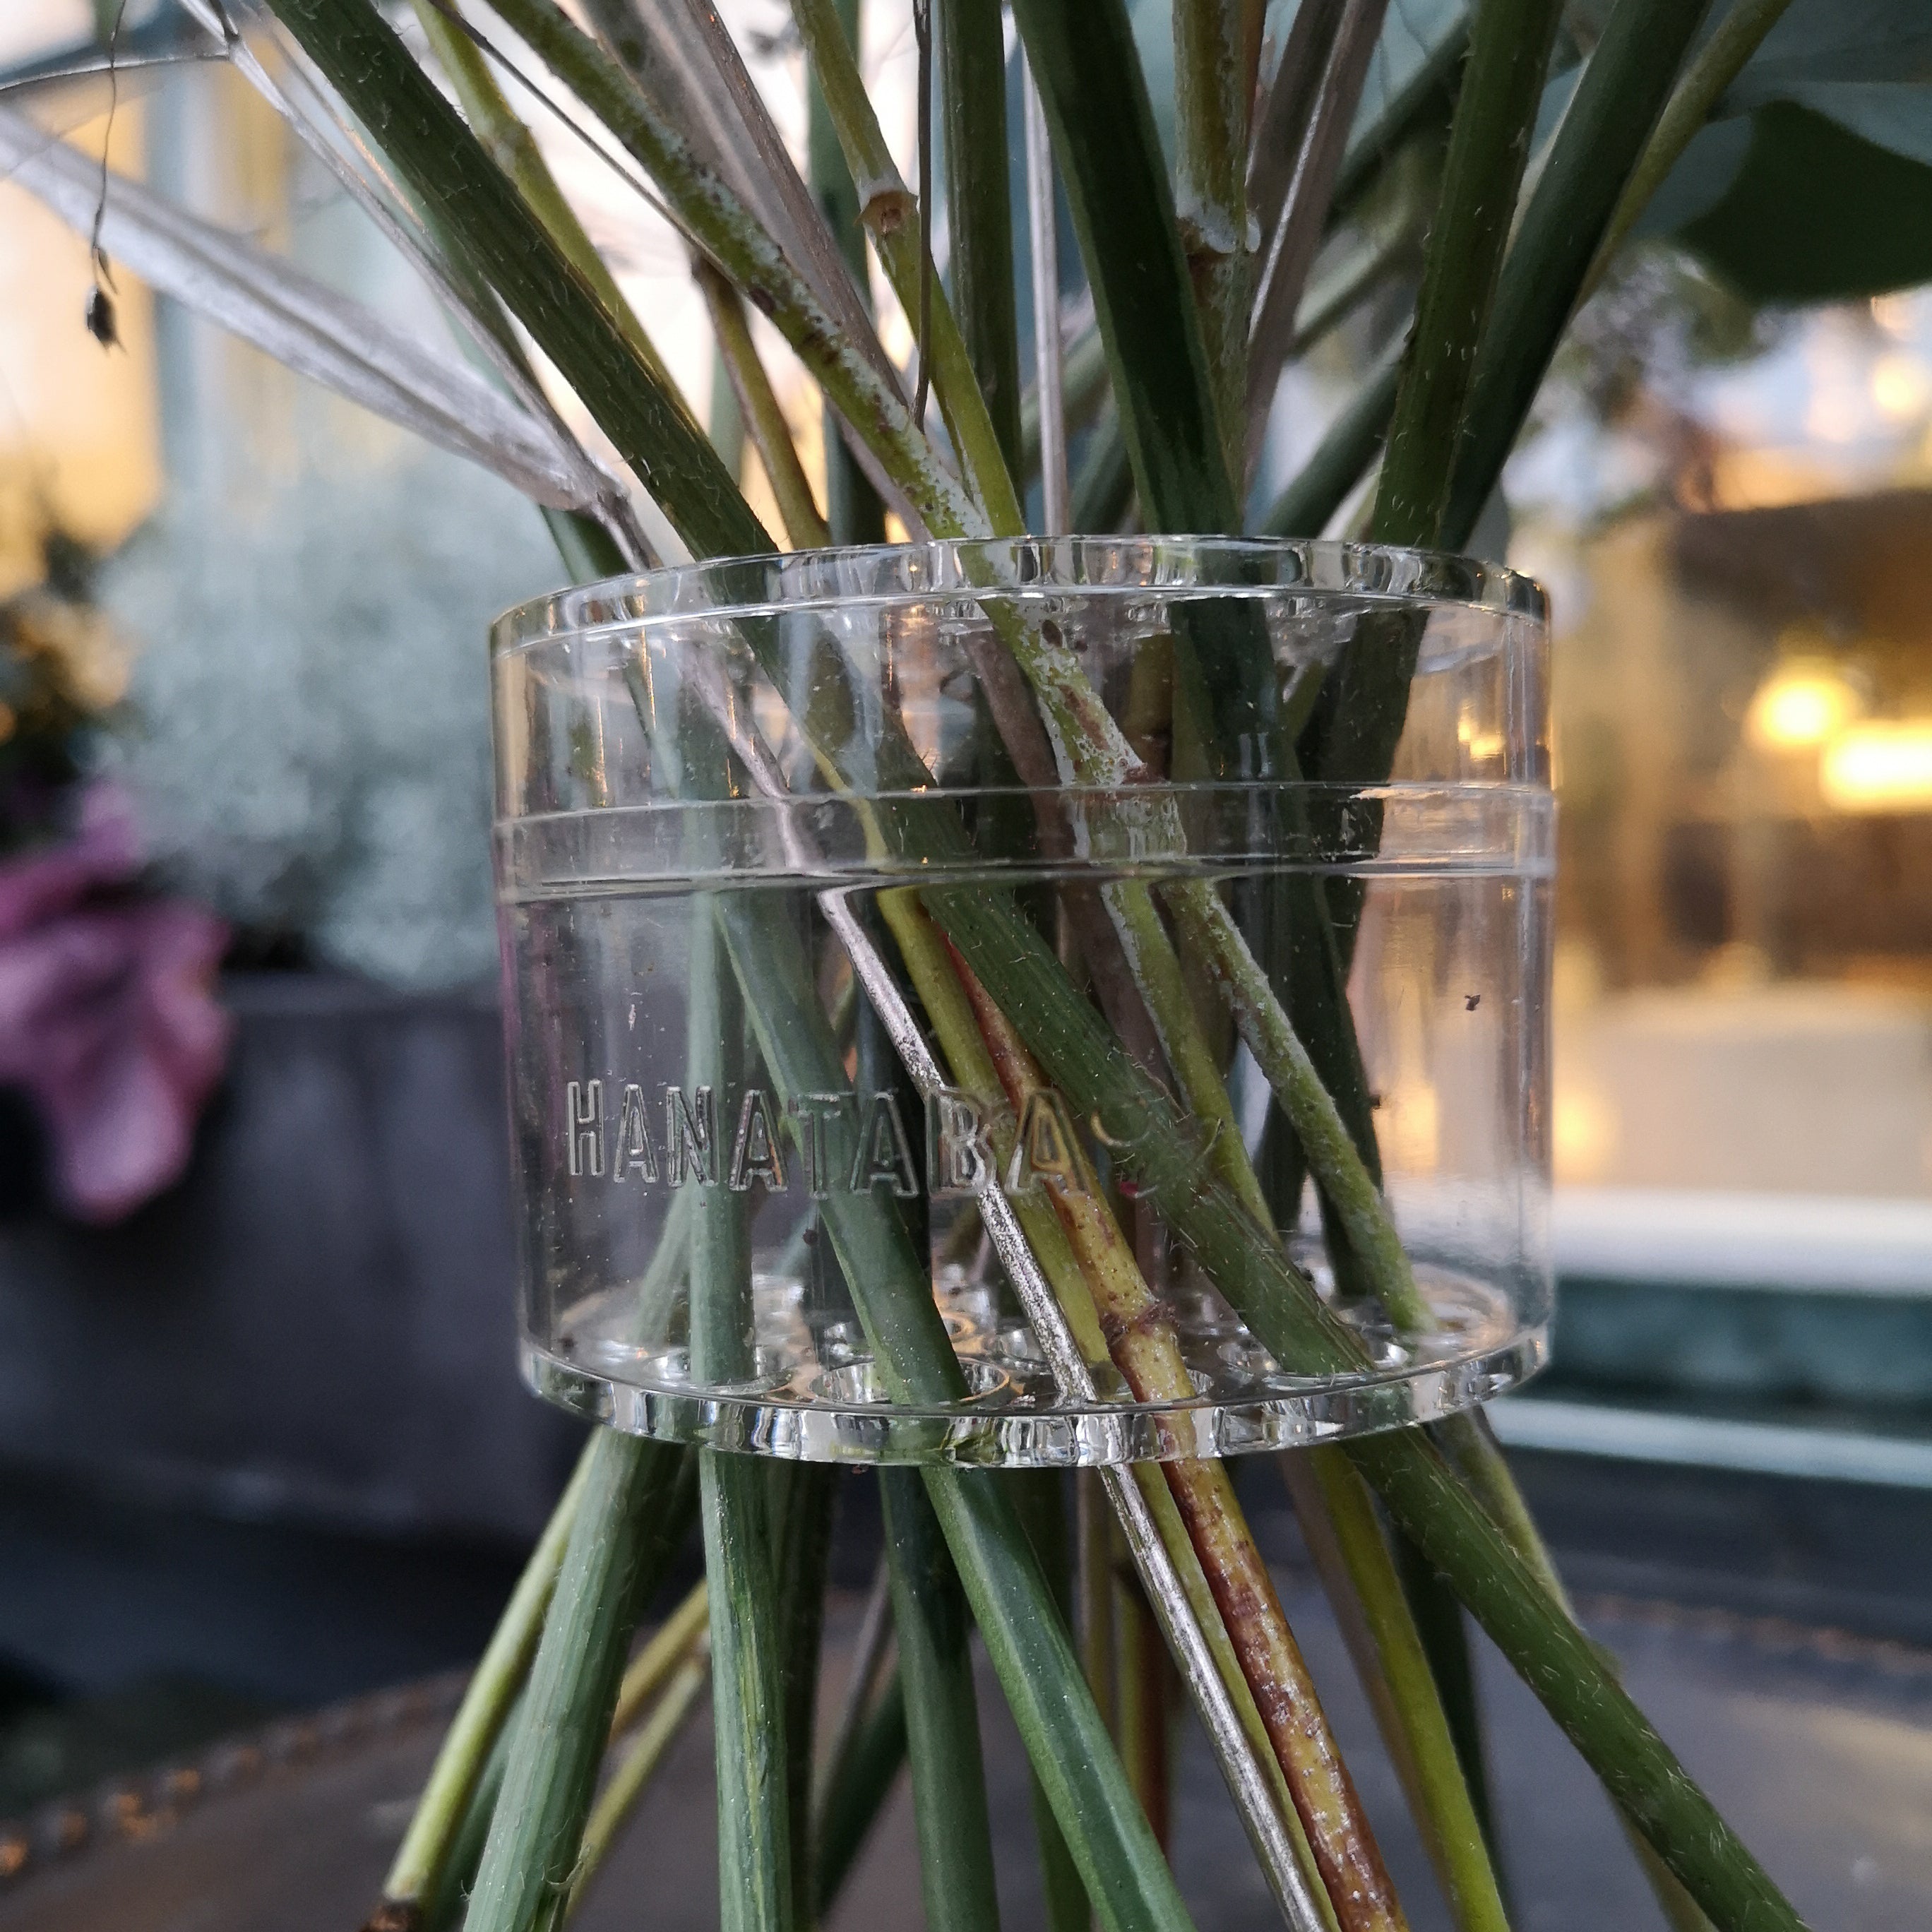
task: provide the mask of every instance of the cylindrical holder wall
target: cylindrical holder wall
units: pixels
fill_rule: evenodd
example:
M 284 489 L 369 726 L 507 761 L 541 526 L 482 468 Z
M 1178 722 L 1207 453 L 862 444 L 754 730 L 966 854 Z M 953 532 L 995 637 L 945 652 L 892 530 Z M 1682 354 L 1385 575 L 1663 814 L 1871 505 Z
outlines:
M 494 634 L 498 850 L 527 1377 L 543 1394 L 629 1431 L 801 1458 L 1062 1466 L 1279 1448 L 1449 1413 L 1514 1385 L 1542 1360 L 1550 1316 L 1547 998 L 1553 810 L 1546 755 L 1544 599 L 1526 579 L 1462 559 L 1324 543 L 1078 538 L 800 554 L 671 569 L 578 590 L 508 614 Z

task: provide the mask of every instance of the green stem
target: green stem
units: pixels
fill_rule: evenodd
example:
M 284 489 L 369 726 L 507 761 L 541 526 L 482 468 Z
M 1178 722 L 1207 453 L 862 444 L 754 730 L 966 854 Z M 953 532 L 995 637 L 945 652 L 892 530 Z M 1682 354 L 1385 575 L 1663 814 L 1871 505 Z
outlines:
M 1439 117 L 1446 124 L 1460 88 L 1468 44 L 1469 8 L 1461 4 L 1437 14 L 1434 36 L 1406 83 L 1369 120 L 1354 130 L 1336 180 L 1331 207 L 1332 218 L 1343 219 L 1409 140 Z
M 1165 889 L 1182 941 L 1201 948 L 1247 1046 L 1293 1126 L 1310 1169 L 1347 1235 L 1349 1249 L 1399 1330 L 1420 1334 L 1433 1324 L 1431 1313 L 1417 1289 L 1408 1258 L 1377 1185 L 1329 1091 L 1217 891 L 1210 885 L 1184 881 Z M 1264 1226 L 1270 1220 L 1264 1204 L 1259 1217 Z
M 1714 1922 L 1728 1932 L 1800 1928 L 1802 1922 L 1632 1702 L 1583 1634 L 1564 1616 L 1467 1490 L 1414 1431 L 1399 1431 L 1352 1442 L 1347 1452 L 1377 1489 L 1396 1520 L 1450 1582 L 1469 1609 L 1596 1771 L 1613 1798 Z
M 1360 481 L 1383 442 L 1394 407 L 1405 340 L 1399 335 L 1390 341 L 1335 418 L 1315 449 L 1260 521 L 1258 534 L 1270 536 L 1318 537 Z
M 1475 1819 L 1500 1886 L 1504 1876 L 1492 1798 L 1486 1740 L 1468 1619 L 1458 1598 L 1412 1541 L 1398 1533 L 1391 1538 L 1396 1570 L 1408 1611 L 1429 1666 Z
M 730 282 L 709 262 L 700 256 L 694 260 L 693 272 L 711 315 L 718 355 L 736 397 L 741 420 L 748 430 L 777 503 L 790 546 L 796 549 L 823 548 L 830 541 L 826 524 L 820 516 L 786 419 L 754 344 L 742 301 Z
M 808 71 L 807 115 L 808 172 L 812 192 L 863 302 L 870 313 L 868 262 L 856 192 L 818 79 Z M 837 410 L 828 398 L 823 411 L 826 472 L 826 518 L 833 543 L 842 545 L 882 542 L 884 537 L 884 510 L 877 492 L 847 446 Z M 856 46 L 861 38 L 860 0 L 835 0 L 841 27 L 849 44 Z
M 619 1834 L 670 1748 L 696 1712 L 707 1681 L 708 1667 L 701 1648 L 679 1664 L 635 1738 L 621 1756 L 592 1809 L 584 1831 L 578 1864 L 572 1879 L 566 1916 L 574 1915 L 602 1867 Z
M 922 1472 L 991 1660 L 1102 1924 L 1118 1932 L 1135 1927 L 1184 1932 L 1192 1924 L 1162 1852 L 1130 1786 L 1100 1713 L 1080 1682 L 1078 1664 L 1048 1586 L 998 1478 L 986 1473 L 930 1465 Z
M 794 0 L 794 15 L 858 190 L 860 215 L 896 296 L 909 316 L 920 314 L 923 268 L 916 202 L 898 172 L 832 0 Z M 957 320 L 942 287 L 929 289 L 931 340 L 928 345 L 932 388 L 960 458 L 968 490 L 993 533 L 1013 536 L 1024 529 L 1024 519 L 1003 445 Z
M 1167 1658 L 1157 1624 L 1130 1562 L 1124 1537 L 1116 1520 L 1112 1535 L 1114 1618 L 1118 1653 L 1118 1724 L 1122 1755 L 1143 1810 L 1163 1849 L 1170 1844 L 1171 1796 L 1170 1720 L 1167 1693 Z
M 508 1768 L 509 1740 L 515 1722 L 514 1706 L 511 1718 L 494 1739 L 435 1882 L 423 1894 L 419 1906 L 387 1904 L 366 1924 L 362 1932 L 454 1932 L 463 1920 Z
M 1232 476 L 1240 459 L 1244 422 L 1251 267 L 1246 189 L 1250 89 L 1241 0 L 1175 0 L 1172 21 L 1176 112 L 1175 209 L 1192 277 L 1227 463 Z
M 1084 426 L 1112 399 L 1106 346 L 1097 327 L 1089 327 L 1065 349 L 1063 371 L 1063 405 L 1068 431 Z M 1040 459 L 1039 411 L 1036 392 L 1029 387 L 1022 398 L 1021 416 L 1021 452 L 1015 473 L 1030 476 L 1038 469 Z
M 1022 476 L 1022 380 L 1016 314 L 1006 101 L 1006 69 L 1001 0 L 940 0 L 938 8 L 938 68 L 952 295 L 970 361 L 1009 473 Z
M 1453 453 L 1453 488 L 1444 499 L 1436 524 L 1406 540 L 1459 546 L 1467 542 L 1532 405 L 1615 214 L 1618 212 L 1709 0 L 1618 0 L 1584 70 L 1523 214 L 1513 254 L 1539 265 L 1535 276 L 1507 276 L 1498 291 L 1469 400 L 1467 431 Z M 1431 446 L 1430 455 L 1438 461 L 1451 449 Z
M 818 1688 L 830 1558 L 839 1470 L 833 1464 L 778 1462 L 768 1472 L 776 1537 L 782 1676 L 785 1699 L 786 1775 L 796 1923 L 804 1927 L 813 1923 L 812 1774 Z
M 526 125 L 513 112 L 484 53 L 454 18 L 456 0 L 411 0 L 414 11 L 471 124 L 487 152 L 516 185 L 538 218 L 615 320 L 626 342 L 667 388 L 675 389 L 668 369 L 551 173 Z
M 611 1718 L 611 1736 L 614 1741 L 631 1728 L 696 1646 L 708 1623 L 708 1586 L 701 1580 L 660 1627 L 628 1666 L 621 1683 Z
M 400 1905 L 427 1898 L 434 1891 L 451 1855 L 483 1769 L 529 1672 L 591 1471 L 594 1438 L 580 1456 L 575 1470 L 518 1580 L 447 1732 L 384 1886 L 385 1900 Z
M 925 1921 L 931 1932 L 998 1932 L 998 1912 L 994 1886 L 992 1852 L 969 1641 L 970 1628 L 964 1593 L 924 1486 L 916 1469 L 889 1466 L 879 1472 L 886 1544 L 892 1567 L 893 1614 L 904 1689 Z
M 512 1736 L 508 1764 L 465 1922 L 466 1932 L 549 1932 L 562 1920 L 632 1634 L 643 1604 L 660 1581 L 691 1520 L 692 1457 L 665 1445 L 600 1429 L 591 1444 L 589 1472 L 540 1643 Z
M 825 1796 L 817 1816 L 812 1865 L 817 1916 L 822 1919 L 830 1910 L 907 1757 L 907 1714 L 904 1685 L 896 1667 L 854 1731 L 848 1748 L 833 1758 L 825 1780 Z
M 720 1919 L 727 1932 L 791 1932 L 797 1900 L 792 1862 L 790 1769 L 775 1525 L 770 1514 L 767 1468 L 757 1458 L 698 1451 L 712 1661 Z M 748 1202 L 728 1185 L 719 1120 L 696 1181 L 689 1294 L 690 1367 L 700 1385 L 730 1386 L 752 1373 L 754 1327 Z M 700 892 L 690 900 L 686 1078 L 692 1090 L 729 1098 L 744 1082 L 747 1014 L 721 930 L 726 896 Z M 687 791 L 712 799 L 730 795 L 729 766 L 693 698 L 685 699 L 682 775 Z
M 1073 1566 L 1065 1504 L 1065 1478 L 1060 1470 L 1043 1470 L 1009 1475 L 1024 1528 L 1052 1590 L 1063 1622 L 1072 1628 L 1073 1614 Z M 1038 1853 L 1047 1932 L 1086 1932 L 1092 1917 L 1084 1890 L 1040 1778 L 1029 1766 L 1029 1794 Z
M 1072 486 L 1070 513 L 1070 526 L 1075 534 L 1108 534 L 1121 530 L 1132 494 L 1132 475 L 1118 410 L 1109 408 L 1103 416 L 1088 442 Z
M 1086 1682 L 1100 1711 L 1112 1726 L 1117 1717 L 1116 1664 L 1107 1504 L 1098 1471 L 1082 1469 L 1076 1475 L 1076 1628 Z
M 710 1616 L 718 1815 L 718 1894 L 721 1924 L 730 1932 L 789 1932 L 795 1921 L 784 1694 L 772 1558 L 772 1540 L 763 1467 L 755 1458 L 705 1450 L 698 1451 L 706 1573 L 712 1585 Z
M 1479 1410 L 1444 1419 L 1432 1427 L 1431 1434 L 1515 1551 L 1565 1615 L 1574 1618 L 1566 1588 L 1505 1460 L 1486 1414 Z M 1706 1932 L 1710 1922 L 1667 1865 L 1627 1818 L 1624 1826 L 1660 1906 L 1675 1932 Z M 1614 1672 L 1616 1663 L 1606 1654 L 1604 1662 Z
M 1594 286 L 1648 202 L 1745 64 L 1789 8 L 1792 0 L 1740 0 L 1725 14 L 1679 82 L 1624 188 L 1588 277 L 1588 286 Z
M 1414 326 L 1400 381 L 1376 506 L 1372 535 L 1381 543 L 1426 545 L 1435 542 L 1448 499 L 1450 466 L 1463 424 L 1476 354 L 1490 317 L 1560 8 L 1556 0 L 1479 0 L 1443 175 L 1442 199 L 1428 245 Z
M 1333 1558 L 1344 1574 L 1340 1579 L 1359 1609 L 1373 1654 L 1367 1682 L 1380 1718 L 1460 1932 L 1507 1932 L 1507 1917 L 1469 1784 L 1466 1780 L 1431 1662 L 1414 1622 L 1366 1484 L 1342 1450 L 1324 1447 L 1306 1452 L 1306 1472 L 1312 1496 L 1296 1481 L 1290 1484 L 1312 1545 L 1325 1533 L 1333 1538 Z
M 1124 0 L 1016 0 L 1014 11 L 1042 98 L 1094 299 L 1142 514 L 1152 530 L 1224 532 L 1239 528 L 1238 507 L 1214 386 L 1148 93 Z

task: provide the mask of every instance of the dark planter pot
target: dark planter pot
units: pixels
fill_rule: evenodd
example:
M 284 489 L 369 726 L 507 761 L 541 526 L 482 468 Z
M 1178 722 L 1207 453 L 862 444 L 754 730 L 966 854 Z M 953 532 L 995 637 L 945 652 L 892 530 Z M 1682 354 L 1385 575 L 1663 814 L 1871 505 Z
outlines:
M 508 1192 L 500 1021 L 494 998 L 404 997 L 342 978 L 290 972 L 234 976 L 224 990 L 238 1022 L 230 1076 L 202 1124 L 191 1170 L 181 1184 L 118 1227 L 89 1229 L 36 1210 L 0 1225 L 0 1538 L 9 1575 L 0 1592 L 0 1648 L 59 1681 L 82 1687 L 158 1666 L 234 1679 L 235 1547 L 220 1527 L 246 1525 L 256 1602 L 272 1624 L 278 1592 L 358 1614 L 344 1571 L 362 1561 L 380 1598 L 382 1549 L 392 1553 L 391 1594 L 410 1583 L 409 1550 L 431 1542 L 502 1552 L 477 1579 L 484 1628 L 506 1565 L 543 1522 L 581 1431 L 525 1392 L 515 1372 L 514 1246 Z M 162 1574 L 175 1628 L 166 1634 L 128 1613 L 136 1649 L 70 1606 Z M 240 1675 L 278 1697 L 323 1696 L 394 1671 L 416 1652 L 370 1653 L 268 1682 L 244 1664 Z M 293 1660 L 303 1640 L 264 1626 L 262 1654 Z M 445 1652 L 464 1656 L 478 1618 L 458 1612 Z M 212 1607 L 206 1640 L 193 1628 L 201 1595 Z M 446 1600 L 462 1566 L 435 1565 Z M 260 1574 L 272 1547 L 284 1551 L 278 1576 Z

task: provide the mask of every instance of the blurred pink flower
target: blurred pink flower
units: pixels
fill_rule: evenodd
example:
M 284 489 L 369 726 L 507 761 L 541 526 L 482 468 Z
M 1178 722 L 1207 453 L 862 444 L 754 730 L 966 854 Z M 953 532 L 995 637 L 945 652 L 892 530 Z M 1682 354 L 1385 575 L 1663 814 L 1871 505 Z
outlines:
M 116 787 L 98 782 L 86 790 L 78 834 L 66 844 L 0 862 L 0 1080 L 29 1091 L 50 1134 L 53 1179 L 64 1206 L 80 1218 L 100 1222 L 119 1219 L 180 1177 L 191 1153 L 194 1122 L 225 1065 L 232 1022 L 213 998 L 214 979 L 229 936 L 225 925 L 203 908 L 127 892 L 140 870 L 140 844 L 128 801 Z

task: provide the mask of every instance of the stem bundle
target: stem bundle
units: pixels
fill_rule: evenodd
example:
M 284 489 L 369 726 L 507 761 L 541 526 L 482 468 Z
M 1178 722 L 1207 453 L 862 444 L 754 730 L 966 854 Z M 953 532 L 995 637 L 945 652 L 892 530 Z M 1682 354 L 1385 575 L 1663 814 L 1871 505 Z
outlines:
M 967 1634 L 975 1626 L 1016 1720 L 1063 1849 L 1110 1932 L 1188 1923 L 1149 1812 L 1160 1814 L 1159 1700 L 1141 1642 L 1114 1661 L 1131 1774 L 1072 1646 L 1054 1580 L 1010 1494 L 987 1475 L 938 1464 L 886 1480 L 898 1662 L 886 1689 L 854 1706 L 844 1780 L 814 1810 L 808 1753 L 829 1492 L 796 1493 L 760 1463 L 602 1434 L 491 1651 L 392 1879 L 407 1906 L 444 1876 L 516 1703 L 466 1924 L 475 1932 L 560 1923 L 616 1822 L 692 1706 L 707 1669 L 694 1649 L 658 1679 L 656 1709 L 594 1809 L 626 1649 L 646 1598 L 694 1508 L 702 1515 L 714 1732 L 718 1739 L 722 1911 L 730 1932 L 787 1932 L 820 1910 L 848 1862 L 882 1769 L 911 1759 L 928 1918 L 987 1932 L 997 1922 Z M 880 856 L 934 874 L 882 908 L 890 938 L 823 910 L 904 1074 L 925 1091 L 937 1034 L 954 1078 L 1015 1110 L 1049 1084 L 1280 1364 L 1309 1376 L 1363 1376 L 1357 1336 L 1290 1258 L 1238 1130 L 1213 1029 L 1231 1022 L 1267 1078 L 1317 1186 L 1337 1280 L 1378 1296 L 1399 1328 L 1426 1323 L 1382 1192 L 1378 1155 L 1346 996 L 1351 904 L 1318 880 L 1283 886 L 1252 952 L 1217 890 L 1190 883 L 1069 896 L 1063 952 L 1013 892 L 946 882 L 974 839 L 888 706 L 879 716 L 855 701 L 861 682 L 830 640 L 791 719 L 827 784 L 862 803 Z M 986 0 L 941 0 L 956 304 L 932 285 L 922 232 L 860 76 L 849 8 L 796 0 L 816 91 L 871 248 L 910 314 L 948 446 L 924 428 L 848 290 L 843 254 L 788 174 L 770 195 L 740 191 L 717 126 L 761 127 L 722 58 L 651 87 L 643 17 L 626 58 L 584 32 L 553 0 L 492 1 L 662 195 L 698 259 L 720 349 L 794 544 L 818 544 L 826 526 L 754 351 L 743 304 L 769 315 L 904 510 L 940 536 L 1017 534 L 1025 446 L 1003 172 L 969 152 L 1002 74 Z M 1142 514 L 1156 529 L 1232 530 L 1249 416 L 1292 320 L 1333 191 L 1349 172 L 1342 142 L 1378 15 L 1364 0 L 1311 9 L 1295 134 L 1254 361 L 1248 196 L 1258 10 L 1214 0 L 1176 8 L 1180 191 L 1170 187 L 1123 0 L 1016 1 L 1093 293 L 1121 445 Z M 1385 541 L 1423 544 L 1466 527 L 1491 485 L 1661 110 L 1697 16 L 1621 0 L 1510 242 L 1557 11 L 1551 0 L 1480 0 L 1408 350 L 1384 364 L 1322 459 L 1317 480 L 1277 509 L 1285 524 L 1325 516 L 1390 423 L 1373 529 Z M 1392 1741 L 1461 1924 L 1499 1932 L 1501 1900 L 1444 1698 L 1399 1584 L 1391 1532 L 1407 1538 L 1456 1591 L 1720 1932 L 1796 1923 L 1519 1548 L 1520 1498 L 1468 1428 L 1352 1441 L 1312 1462 L 1302 1488 L 1345 1618 L 1356 1618 Z M 272 2 L 448 239 L 457 280 L 494 290 L 574 390 L 694 555 L 755 554 L 766 536 L 679 398 L 480 58 L 424 0 L 469 122 L 428 81 L 368 0 Z M 1178 1459 L 1106 1490 L 1285 1911 L 1298 1928 L 1391 1931 L 1403 1922 L 1348 1774 L 1225 1470 Z M 1306 708 L 1284 705 L 1268 639 L 1236 598 L 1217 599 L 1174 626 L 1167 686 L 1173 776 L 1380 782 L 1400 739 L 1418 634 L 1411 618 L 1365 622 Z M 1117 1372 L 1144 1402 L 1190 1393 L 1174 1334 L 1095 1174 L 1085 1190 L 983 1202 L 989 1236 L 1016 1283 L 1052 1302 L 1056 1372 L 1074 1388 Z M 1148 734 L 1130 737 L 1052 625 L 987 583 L 978 674 L 1000 754 L 1026 784 L 1082 784 L 1114 796 L 1091 817 L 1099 856 L 1141 835 L 1186 848 L 1162 796 L 1149 790 Z M 806 940 L 754 894 L 694 901 L 688 1058 L 695 1082 L 741 1086 L 752 1058 L 792 1108 L 852 1091 Z M 930 1289 L 922 1231 L 891 1202 L 834 1190 L 818 1220 L 893 1399 L 942 1410 L 968 1394 Z M 694 1375 L 716 1386 L 752 1367 L 750 1231 L 743 1198 L 711 1175 L 682 1224 Z M 712 668 L 670 728 L 686 796 L 783 795 L 784 782 Z M 679 102 L 721 87 L 709 130 L 679 125 Z M 678 44 L 701 50 L 716 24 L 687 8 Z M 775 670 L 773 628 L 748 620 L 743 635 Z

